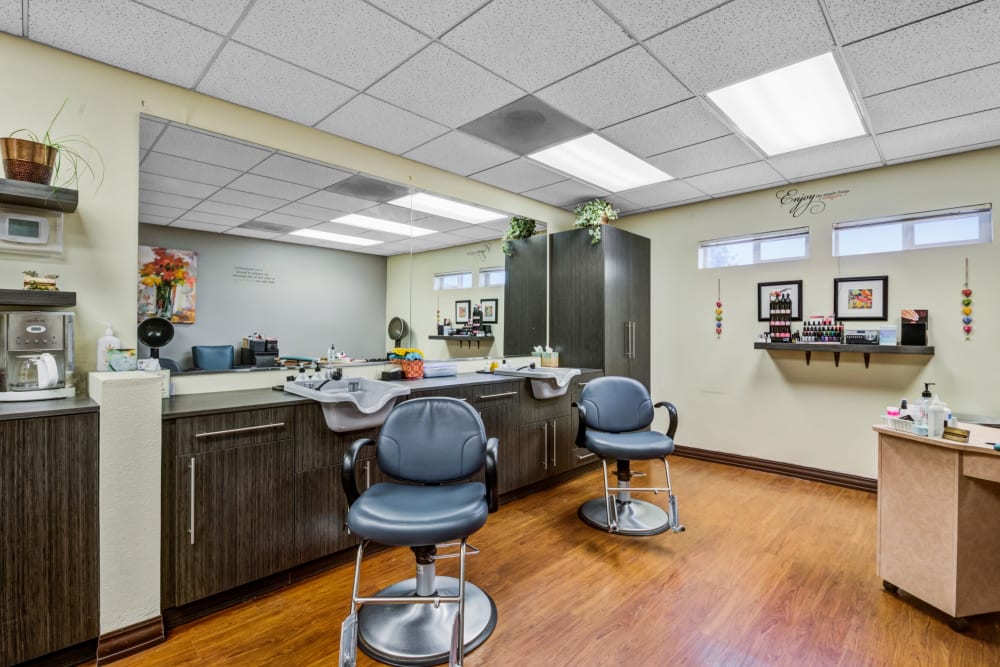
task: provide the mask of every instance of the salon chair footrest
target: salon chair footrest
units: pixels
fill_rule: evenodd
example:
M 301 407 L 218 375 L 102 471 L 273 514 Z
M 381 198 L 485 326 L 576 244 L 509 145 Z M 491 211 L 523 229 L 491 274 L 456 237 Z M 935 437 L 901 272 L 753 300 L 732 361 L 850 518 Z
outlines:
M 433 665 L 447 663 L 451 646 L 454 619 L 458 611 L 458 603 L 430 604 L 365 604 L 358 610 L 358 642 L 360 649 L 373 658 L 387 664 L 403 667 Z M 494 630 L 497 622 L 497 610 L 492 598 L 479 588 L 467 581 L 465 587 L 465 608 L 464 631 L 466 653 L 481 645 Z M 377 593 L 375 597 L 415 597 L 416 579 L 412 578 L 397 583 Z M 460 581 L 456 578 L 438 576 L 436 596 L 458 596 Z
M 618 527 L 612 533 L 635 536 L 646 536 L 660 534 L 671 528 L 669 514 L 654 504 L 633 498 L 627 502 L 616 501 L 618 520 Z M 588 501 L 581 505 L 577 514 L 584 523 L 604 531 L 608 531 L 608 508 L 605 503 L 605 497 L 599 497 Z

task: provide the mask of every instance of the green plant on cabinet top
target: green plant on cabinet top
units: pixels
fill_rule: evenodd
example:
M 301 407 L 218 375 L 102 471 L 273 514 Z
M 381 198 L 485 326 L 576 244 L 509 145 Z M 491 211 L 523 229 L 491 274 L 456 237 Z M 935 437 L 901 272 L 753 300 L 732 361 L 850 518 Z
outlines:
M 574 226 L 587 228 L 593 245 L 600 242 L 602 237 L 601 225 L 618 218 L 618 212 L 606 199 L 594 199 L 577 206 L 575 210 L 576 217 Z
M 512 250 L 509 241 L 527 238 L 533 236 L 536 230 L 536 221 L 529 218 L 518 216 L 513 216 L 510 221 L 507 229 L 502 238 L 502 252 L 507 255 L 512 255 Z

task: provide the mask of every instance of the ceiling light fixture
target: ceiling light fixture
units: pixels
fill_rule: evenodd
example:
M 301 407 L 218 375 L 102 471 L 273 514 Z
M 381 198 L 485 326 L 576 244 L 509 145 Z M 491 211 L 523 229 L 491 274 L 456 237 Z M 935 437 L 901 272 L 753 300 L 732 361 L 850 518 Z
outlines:
M 532 159 L 584 181 L 613 192 L 618 192 L 669 180 L 673 177 L 594 133 L 591 133 L 528 155 Z
M 435 233 L 435 230 L 428 229 L 366 216 L 355 214 L 349 214 L 329 221 L 336 223 L 368 229 L 402 235 L 408 237 L 413 237 L 422 236 Z
M 775 155 L 867 134 L 854 102 L 832 53 L 825 54 L 707 93 L 707 97 L 750 139 L 768 155 Z
M 504 214 L 424 193 L 416 193 L 386 202 L 404 208 L 411 208 L 426 213 L 473 224 L 477 224 L 499 219 L 505 217 Z
M 309 229 L 302 229 L 290 232 L 290 235 L 294 235 L 326 241 L 361 246 L 368 246 L 382 243 L 382 241 L 338 234 Z

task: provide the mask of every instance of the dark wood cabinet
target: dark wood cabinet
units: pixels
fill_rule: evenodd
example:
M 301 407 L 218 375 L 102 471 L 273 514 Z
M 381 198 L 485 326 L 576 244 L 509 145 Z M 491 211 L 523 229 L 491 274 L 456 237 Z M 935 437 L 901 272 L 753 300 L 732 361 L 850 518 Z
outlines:
M 508 356 L 530 354 L 535 345 L 545 345 L 546 335 L 546 289 L 548 274 L 548 248 L 546 234 L 510 242 L 511 254 L 505 258 L 505 270 L 503 336 L 503 354 Z
M 467 400 L 478 410 L 483 422 L 485 431 L 488 438 L 494 437 L 498 439 L 498 493 L 503 494 L 515 489 L 517 484 L 516 472 L 519 454 L 518 433 L 520 397 L 524 383 L 521 379 L 508 382 L 494 383 L 471 386 Z
M 0 666 L 12 665 L 94 639 L 99 635 L 98 616 L 98 416 L 95 412 L 21 419 L 0 420 L 0 584 Z
M 586 229 L 572 230 L 551 235 L 550 296 L 550 345 L 560 353 L 560 365 L 567 367 L 602 368 L 606 374 L 632 377 L 650 386 L 650 243 L 649 239 L 606 224 L 602 231 L 602 242 L 593 245 Z

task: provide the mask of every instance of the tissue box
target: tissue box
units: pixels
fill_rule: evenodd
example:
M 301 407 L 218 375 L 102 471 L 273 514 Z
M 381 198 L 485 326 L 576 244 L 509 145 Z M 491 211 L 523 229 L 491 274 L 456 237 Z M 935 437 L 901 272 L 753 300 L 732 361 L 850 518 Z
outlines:
M 559 367 L 559 352 L 543 352 L 541 354 L 540 365 L 543 367 Z

